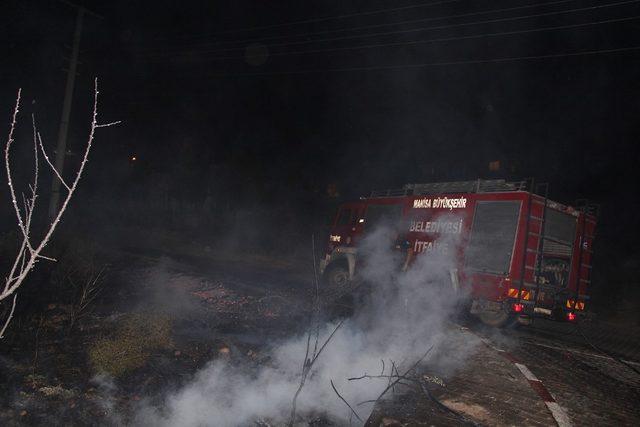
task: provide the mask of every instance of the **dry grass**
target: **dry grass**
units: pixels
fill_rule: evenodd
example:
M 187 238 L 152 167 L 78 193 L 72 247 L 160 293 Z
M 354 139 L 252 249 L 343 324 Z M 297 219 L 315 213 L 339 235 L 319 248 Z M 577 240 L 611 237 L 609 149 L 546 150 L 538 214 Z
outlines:
M 153 351 L 172 348 L 173 344 L 171 338 L 171 319 L 165 315 L 149 313 L 134 313 L 126 316 L 120 321 L 112 338 L 99 339 L 92 344 L 89 350 L 89 357 L 92 365 L 97 372 L 104 372 L 116 377 L 138 368 L 144 366 Z

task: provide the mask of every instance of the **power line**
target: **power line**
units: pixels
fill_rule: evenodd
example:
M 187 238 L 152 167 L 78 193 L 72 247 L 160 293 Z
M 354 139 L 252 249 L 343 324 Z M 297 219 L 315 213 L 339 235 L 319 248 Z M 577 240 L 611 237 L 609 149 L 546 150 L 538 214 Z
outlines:
M 520 56 L 514 57 L 489 58 L 473 60 L 465 60 L 393 65 L 338 68 L 296 70 L 289 70 L 269 72 L 239 73 L 214 73 L 209 76 L 216 77 L 264 77 L 286 75 L 295 75 L 350 72 L 383 71 L 394 71 L 435 67 L 466 65 L 496 64 L 523 61 L 529 61 L 602 55 L 640 51 L 640 45 L 626 47 L 572 52 L 563 52 L 552 54 Z M 148 74 L 136 76 L 147 81 Z
M 561 58 L 567 57 L 590 56 L 604 54 L 636 51 L 640 51 L 640 45 L 628 47 L 572 52 L 565 52 L 553 54 L 512 57 L 492 58 L 473 60 L 466 60 L 439 62 L 378 66 L 355 67 L 339 68 L 315 69 L 285 71 L 271 72 L 242 73 L 228 74 L 215 74 L 216 76 L 233 77 L 270 76 L 300 74 L 310 74 L 340 72 L 377 71 L 408 69 L 415 69 L 431 67 L 496 63 L 502 63 L 533 60 Z
M 626 0 L 617 2 L 592 6 L 535 14 L 512 17 L 495 19 L 465 23 L 452 24 L 432 27 L 425 27 L 421 28 L 395 31 L 391 32 L 377 33 L 328 39 L 324 39 L 312 41 L 305 41 L 274 44 L 270 47 L 282 47 L 291 45 L 304 44 L 319 42 L 334 41 L 358 38 L 366 38 L 384 35 L 402 34 L 437 29 L 442 29 L 474 25 L 479 25 L 491 23 L 505 22 L 540 17 L 549 16 L 593 10 L 640 2 L 640 0 Z
M 494 37 L 523 34 L 549 31 L 578 28 L 583 28 L 592 26 L 631 21 L 639 19 L 640 15 L 636 16 L 583 23 L 519 30 L 491 33 L 487 33 L 462 36 L 402 42 L 383 43 L 355 46 L 310 50 L 284 52 L 271 54 L 268 56 L 284 56 L 335 52 L 340 51 L 367 49 L 385 47 L 407 46 L 412 45 L 474 39 L 488 37 Z M 185 58 L 187 59 L 212 61 L 234 59 L 242 59 L 254 57 L 262 57 L 262 55 L 247 55 L 244 56 L 210 57 L 196 58 Z
M 628 4 L 638 3 L 640 0 L 627 0 L 617 2 L 586 7 L 534 14 L 512 17 L 462 23 L 419 28 L 386 32 L 373 33 L 340 37 L 282 43 L 273 44 L 269 47 L 282 47 L 307 44 L 329 42 L 374 37 L 387 35 L 406 34 L 410 33 L 475 25 L 479 25 L 520 20 L 541 17 L 594 10 Z M 245 48 L 225 48 L 227 49 L 207 50 L 202 50 L 196 53 L 217 53 L 241 50 Z M 172 53 L 170 52 L 165 54 L 150 54 L 147 56 L 160 56 L 173 55 L 177 56 L 184 55 L 191 55 L 195 52 L 184 52 Z
M 259 26 L 225 30 L 202 37 L 210 37 L 222 34 L 226 34 L 252 31 L 304 24 L 321 22 L 333 20 L 345 19 L 358 16 L 366 16 L 385 13 L 401 11 L 419 8 L 427 7 L 458 2 L 462 0 L 443 0 L 439 1 L 404 6 L 400 7 L 380 9 L 371 11 L 359 12 L 323 17 L 314 18 Z
M 201 46 L 209 46 L 223 44 L 237 44 L 257 42 L 267 42 L 265 41 L 287 38 L 311 36 L 334 33 L 393 26 L 433 21 L 466 17 L 502 12 L 556 5 L 575 1 L 577 0 L 560 0 L 551 2 L 531 4 L 520 6 L 486 10 L 477 12 L 473 12 L 435 17 L 424 18 L 386 23 L 367 25 L 354 27 L 293 34 L 237 40 L 218 41 L 198 43 Z

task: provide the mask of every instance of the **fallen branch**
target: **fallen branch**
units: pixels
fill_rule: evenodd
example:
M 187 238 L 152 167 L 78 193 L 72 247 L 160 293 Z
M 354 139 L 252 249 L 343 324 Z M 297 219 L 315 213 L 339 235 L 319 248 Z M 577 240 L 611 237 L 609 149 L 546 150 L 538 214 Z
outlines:
M 418 364 L 429 354 L 433 347 L 433 345 L 408 369 L 407 369 L 403 375 L 397 375 L 395 380 L 388 385 L 380 394 L 375 400 L 369 400 L 358 403 L 357 406 L 359 406 L 368 403 L 372 403 L 375 405 L 388 391 L 390 389 L 400 382 L 401 380 L 405 379 L 409 381 L 412 380 L 406 376 L 419 365 Z
M 474 426 L 478 426 L 478 424 L 467 418 L 458 412 L 452 409 L 445 405 L 436 398 L 429 390 L 426 385 L 424 380 L 419 380 L 419 379 L 415 381 L 419 384 L 421 389 L 426 396 L 442 410 L 451 414 L 455 416 L 459 420 L 463 422 Z

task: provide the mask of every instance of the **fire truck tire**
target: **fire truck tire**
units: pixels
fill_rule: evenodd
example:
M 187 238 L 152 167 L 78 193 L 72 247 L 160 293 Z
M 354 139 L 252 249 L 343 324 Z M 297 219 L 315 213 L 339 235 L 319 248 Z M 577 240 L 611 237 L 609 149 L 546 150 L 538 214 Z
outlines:
M 344 288 L 348 286 L 350 280 L 349 275 L 349 271 L 347 266 L 340 263 L 333 263 L 328 266 L 326 272 L 325 270 L 324 278 L 326 285 L 331 289 L 337 289 Z
M 517 325 L 517 316 L 514 315 L 503 310 L 499 311 L 493 311 L 486 310 L 477 314 L 479 318 L 485 325 L 496 328 L 506 328 L 513 327 Z

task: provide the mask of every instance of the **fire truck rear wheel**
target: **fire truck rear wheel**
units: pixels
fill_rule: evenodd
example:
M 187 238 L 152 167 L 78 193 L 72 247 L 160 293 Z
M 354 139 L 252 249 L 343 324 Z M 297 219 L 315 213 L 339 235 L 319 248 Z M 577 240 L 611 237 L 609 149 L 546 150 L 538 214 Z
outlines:
M 324 276 L 327 285 L 331 288 L 342 288 L 346 287 L 349 283 L 349 272 L 346 266 L 337 263 L 329 266 L 326 271 Z
M 496 311 L 491 311 L 487 310 L 482 312 L 478 313 L 478 317 L 484 324 L 488 326 L 497 328 L 512 327 L 517 325 L 517 316 L 514 315 L 504 310 Z

